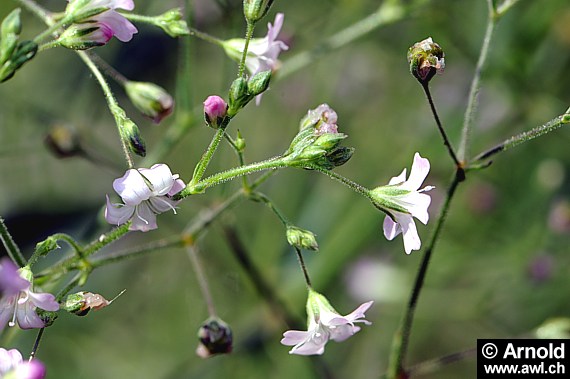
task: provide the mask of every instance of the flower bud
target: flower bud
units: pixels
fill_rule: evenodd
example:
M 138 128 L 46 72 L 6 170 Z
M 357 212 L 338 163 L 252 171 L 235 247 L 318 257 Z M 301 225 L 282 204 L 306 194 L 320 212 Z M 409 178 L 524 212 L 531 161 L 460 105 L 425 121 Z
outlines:
M 207 358 L 216 354 L 226 354 L 232 352 L 232 332 L 229 326 L 224 322 L 221 319 L 212 317 L 204 322 L 204 323 L 200 328 L 198 332 L 199 344 L 196 351 L 197 355 L 202 358 Z
M 318 251 L 318 245 L 316 239 L 315 234 L 310 231 L 299 228 L 295 226 L 288 226 L 286 232 L 287 241 L 291 245 L 300 249 L 304 249 Z
M 83 151 L 79 138 L 74 130 L 62 125 L 55 125 L 51 127 L 44 141 L 49 150 L 55 155 L 60 158 L 66 158 L 75 156 L 84 152 Z
M 47 255 L 50 252 L 54 250 L 59 248 L 59 244 L 58 246 L 57 241 L 54 237 L 48 237 L 47 239 L 43 241 L 36 244 L 35 252 L 43 256 Z
M 38 46 L 35 42 L 31 41 L 23 41 L 18 44 L 11 56 L 4 62 L 0 68 L 0 83 L 5 81 L 11 78 L 20 67 L 25 63 L 33 58 L 37 52 Z
M 129 81 L 125 85 L 126 93 L 133 104 L 142 114 L 151 119 L 154 123 L 158 124 L 166 117 L 172 113 L 174 105 L 174 101 L 171 95 L 163 88 L 153 83 Z
M 140 156 L 144 157 L 146 154 L 146 145 L 140 133 L 139 129 L 135 123 L 127 117 L 124 111 L 120 107 L 113 110 L 117 123 L 119 127 L 119 131 L 122 139 L 126 142 L 130 150 L 134 153 Z
M 260 72 L 256 74 L 249 80 L 248 85 L 248 91 L 252 96 L 256 96 L 262 93 L 268 89 L 271 76 L 272 72 L 270 70 L 266 71 Z
M 97 0 L 69 0 L 68 4 L 65 10 L 65 15 L 73 22 L 79 22 L 86 19 L 104 12 L 110 9 L 110 7 L 102 6 L 97 6 L 93 7 L 93 3 L 97 4 Z
M 214 95 L 209 97 L 203 102 L 204 108 L 204 115 L 206 123 L 211 127 L 216 129 L 221 125 L 227 113 L 228 107 L 227 103 L 219 96 Z
M 60 46 L 74 50 L 87 50 L 96 47 L 105 45 L 113 36 L 113 30 L 104 24 L 90 23 L 85 23 L 83 24 L 74 24 L 68 27 L 60 36 L 57 41 Z
M 18 7 L 5 17 L 0 28 L 0 64 L 4 64 L 12 55 L 17 46 L 18 39 L 22 27 L 20 17 L 20 9 Z
M 440 46 L 436 43 L 430 37 L 413 45 L 409 50 L 407 56 L 408 62 L 410 65 L 410 71 L 415 78 L 422 84 L 427 84 L 436 73 L 441 73 L 445 66 L 444 53 Z
M 238 129 L 237 133 L 237 137 L 235 141 L 236 149 L 239 151 L 237 152 L 242 152 L 245 150 L 246 144 L 245 140 L 242 136 L 240 131 Z
M 174 38 L 189 35 L 190 33 L 186 22 L 183 18 L 183 14 L 179 8 L 175 8 L 168 11 L 156 17 L 156 21 L 154 24 L 159 27 L 170 36 Z
M 254 23 L 258 21 L 266 15 L 272 4 L 274 0 L 243 0 L 243 6 L 245 19 L 250 23 Z
M 228 116 L 232 117 L 242 108 L 253 98 L 248 92 L 248 84 L 246 79 L 240 77 L 240 78 L 235 79 L 230 88 L 229 95 L 229 99 Z
M 79 316 L 86 316 L 91 309 L 99 310 L 111 304 L 114 299 L 110 301 L 106 300 L 103 296 L 89 292 L 84 292 L 83 291 L 76 293 L 68 295 L 65 302 L 62 306 L 63 309 L 71 313 L 75 314 Z

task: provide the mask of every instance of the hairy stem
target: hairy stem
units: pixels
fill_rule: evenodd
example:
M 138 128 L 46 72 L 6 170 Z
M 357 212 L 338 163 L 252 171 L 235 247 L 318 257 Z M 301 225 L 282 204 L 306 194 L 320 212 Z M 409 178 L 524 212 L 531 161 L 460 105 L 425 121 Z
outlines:
M 0 238 L 9 256 L 15 264 L 16 263 L 19 267 L 23 267 L 26 265 L 26 261 L 17 245 L 14 241 L 7 228 L 2 217 L 0 217 Z

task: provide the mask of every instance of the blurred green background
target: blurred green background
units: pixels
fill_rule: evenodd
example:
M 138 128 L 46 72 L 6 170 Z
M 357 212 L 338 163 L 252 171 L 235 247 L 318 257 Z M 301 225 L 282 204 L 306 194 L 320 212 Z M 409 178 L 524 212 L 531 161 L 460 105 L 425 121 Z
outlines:
M 320 367 L 327 366 L 337 378 L 376 378 L 386 369 L 391 339 L 400 321 L 423 250 L 406 257 L 401 238 L 386 242 L 381 227 L 384 216 L 365 199 L 318 173 L 292 169 L 284 170 L 260 187 L 295 224 L 317 233 L 321 252 L 305 254 L 315 289 L 325 294 L 340 313 L 347 314 L 367 299 L 377 301 L 366 316 L 374 324 L 341 344 L 329 343 L 321 360 L 289 355 L 279 341 L 286 327 L 263 301 L 228 246 L 223 228 L 234 227 L 253 261 L 293 315 L 305 318 L 305 293 L 302 275 L 279 222 L 262 204 L 243 201 L 213 224 L 199 244 L 219 316 L 233 327 L 234 353 L 203 360 L 195 355 L 197 329 L 208 314 L 185 250 L 171 248 L 95 271 L 83 289 L 112 298 L 124 288 L 128 291 L 111 306 L 82 318 L 64 313 L 46 332 L 37 356 L 48 365 L 48 378 L 324 378 Z M 475 346 L 477 338 L 504 338 L 526 335 L 550 317 L 570 316 L 570 132 L 564 128 L 498 156 L 490 169 L 472 173 L 459 189 L 430 267 L 411 336 L 409 365 Z M 430 211 L 433 222 L 453 170 L 420 87 L 407 70 L 406 51 L 413 43 L 430 36 L 445 49 L 446 73 L 433 79 L 431 89 L 442 120 L 453 142 L 459 139 L 469 87 L 484 34 L 487 8 L 485 0 L 426 0 L 401 21 L 376 30 L 342 48 L 319 57 L 299 71 L 273 81 L 260 106 L 249 105 L 230 125 L 232 134 L 239 128 L 247 142 L 246 159 L 252 162 L 284 152 L 307 110 L 325 102 L 339 113 L 339 129 L 350 136 L 345 143 L 357 149 L 352 159 L 337 171 L 368 187 L 380 186 L 409 166 L 416 151 L 431 160 L 432 169 L 426 183 L 436 186 Z M 125 170 L 113 121 L 96 82 L 73 51 L 54 49 L 41 53 L 0 88 L 0 213 L 27 255 L 37 242 L 54 232 L 66 232 L 85 242 L 110 229 L 99 214 L 106 194 L 112 194 L 112 181 Z M 473 155 L 515 134 L 541 124 L 563 113 L 570 104 L 570 5 L 567 0 L 521 1 L 499 22 L 483 78 L 471 149 Z M 276 11 L 286 13 L 281 37 L 291 46 L 281 57 L 286 70 L 288 60 L 375 11 L 382 2 L 367 0 L 276 0 L 268 17 L 257 27 L 256 36 L 263 36 Z M 187 181 L 213 133 L 200 122 L 201 103 L 210 93 L 224 96 L 237 68 L 218 47 L 192 38 L 188 94 L 196 108 L 196 124 L 162 160 Z M 114 40 L 96 51 L 131 80 L 153 81 L 175 93 L 179 43 L 155 28 L 138 24 L 139 32 L 128 45 Z M 179 233 L 187 223 L 240 188 L 237 180 L 180 203 L 178 213 L 159 216 L 159 231 L 132 234 L 99 253 L 105 255 Z M 192 14 L 193 26 L 221 38 L 242 37 L 244 27 L 240 0 L 195 0 Z M 88 148 L 112 163 L 110 167 L 80 158 L 58 159 L 45 147 L 44 138 L 54 124 L 72 127 Z M 118 86 L 114 86 L 119 101 L 140 127 L 150 153 L 173 122 L 174 116 L 157 126 L 138 115 Z M 475 377 L 475 358 L 448 366 L 424 378 Z M 29 351 L 36 335 L 31 331 L 6 335 L 3 346 Z M 138 14 L 159 14 L 179 4 L 175 1 L 135 1 Z M 237 165 L 233 151 L 224 143 L 208 170 L 213 172 Z M 24 38 L 32 38 L 43 29 L 42 23 L 24 11 Z M 64 9 L 64 0 L 39 2 L 55 12 Z M 421 238 L 425 243 L 434 224 L 418 225 Z M 15 0 L 0 3 L 1 18 L 16 6 Z M 46 266 L 68 252 L 63 248 L 41 263 Z

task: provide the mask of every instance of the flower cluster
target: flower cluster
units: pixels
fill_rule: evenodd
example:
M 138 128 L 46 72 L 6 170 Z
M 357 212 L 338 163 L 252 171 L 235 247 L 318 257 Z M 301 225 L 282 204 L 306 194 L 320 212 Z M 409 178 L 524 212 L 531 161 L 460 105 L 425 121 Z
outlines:
M 105 218 L 110 224 L 120 225 L 132 221 L 129 230 L 149 231 L 157 228 L 156 215 L 171 210 L 175 211 L 175 206 L 179 203 L 170 198 L 186 186 L 177 174 L 173 175 L 169 167 L 164 164 L 156 164 L 150 168 L 130 169 L 120 178 L 116 179 L 113 183 L 113 187 L 125 204 L 113 204 L 107 195 L 107 205 L 105 211 Z

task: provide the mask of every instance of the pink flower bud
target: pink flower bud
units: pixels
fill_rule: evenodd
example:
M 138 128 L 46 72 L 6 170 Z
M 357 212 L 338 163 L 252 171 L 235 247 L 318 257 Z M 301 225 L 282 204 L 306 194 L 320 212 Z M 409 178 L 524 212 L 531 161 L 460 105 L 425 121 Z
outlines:
M 227 103 L 220 97 L 216 95 L 208 97 L 204 102 L 204 111 L 205 119 L 208 125 L 212 127 L 217 128 L 221 123 L 226 114 L 228 107 Z

